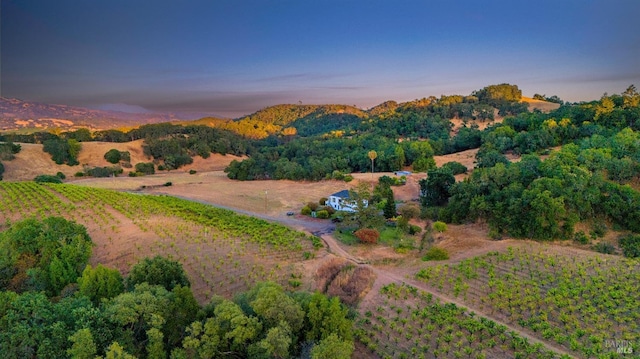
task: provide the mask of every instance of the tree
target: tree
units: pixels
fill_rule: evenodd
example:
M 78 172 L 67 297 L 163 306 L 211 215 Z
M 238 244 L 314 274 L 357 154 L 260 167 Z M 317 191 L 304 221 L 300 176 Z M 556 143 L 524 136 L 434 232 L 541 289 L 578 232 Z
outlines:
M 311 349 L 311 359 L 350 359 L 354 349 L 354 345 L 352 341 L 340 339 L 335 333 L 322 340 Z
M 352 331 L 353 323 L 347 318 L 348 314 L 347 308 L 341 304 L 337 296 L 330 299 L 326 296 L 316 291 L 311 297 L 309 304 L 307 317 L 309 322 L 309 329 L 306 334 L 306 339 L 312 341 L 318 341 L 326 339 L 333 335 L 343 340 L 351 341 L 353 336 Z
M 91 359 L 95 358 L 97 350 L 92 334 L 90 330 L 86 328 L 79 330 L 69 337 L 69 341 L 73 343 L 71 348 L 67 349 L 67 353 L 71 358 L 76 359 Z
M 619 238 L 619 244 L 625 257 L 632 258 L 636 258 L 640 257 L 640 235 L 636 235 L 630 234 Z
M 300 305 L 293 299 L 285 294 L 281 286 L 274 283 L 267 282 L 258 285 L 250 292 L 249 296 L 256 298 L 249 303 L 252 308 L 266 326 L 270 328 L 278 326 L 280 322 L 284 321 L 292 332 L 296 333 L 302 328 L 305 314 Z
M 5 168 L 2 162 L 0 162 L 0 182 L 3 178 L 3 174 L 5 170 Z
M 428 177 L 419 181 L 420 189 L 420 194 L 421 204 L 426 207 L 443 205 L 447 203 L 449 196 L 449 189 L 455 182 L 455 178 L 449 169 L 443 168 L 428 171 Z
M 146 163 L 142 162 L 136 164 L 135 167 L 136 172 L 141 173 L 146 175 L 150 175 L 155 174 L 155 166 L 153 162 Z
M 11 282 L 15 286 L 14 290 L 46 290 L 49 295 L 58 295 L 66 285 L 76 282 L 91 255 L 93 243 L 88 235 L 85 227 L 60 217 L 48 217 L 41 221 L 30 219 L 14 223 L 4 232 L 0 233 L 0 242 L 6 250 L 0 253 L 0 267 L 3 271 L 0 275 L 0 283 Z
M 373 178 L 374 166 L 374 161 L 377 157 L 377 152 L 374 150 L 372 150 L 368 152 L 368 156 L 371 161 L 371 170 L 372 176 Z
M 386 201 L 383 210 L 384 217 L 388 219 L 393 218 L 396 216 L 396 206 L 393 192 L 390 188 L 387 192 Z
M 152 258 L 147 257 L 133 266 L 126 280 L 127 288 L 131 290 L 138 284 L 146 282 L 152 285 L 160 285 L 170 291 L 177 285 L 190 287 L 190 283 L 184 271 L 182 266 L 179 262 L 170 260 L 160 256 Z
M 119 271 L 115 269 L 110 269 L 99 264 L 94 270 L 91 265 L 87 265 L 78 281 L 78 286 L 79 292 L 92 300 L 95 304 L 99 304 L 102 298 L 107 299 L 115 297 L 124 291 L 123 279 Z
M 289 349 L 293 341 L 292 338 L 292 334 L 291 330 L 286 322 L 281 321 L 278 326 L 269 329 L 266 334 L 265 338 L 260 341 L 253 346 L 249 348 L 250 357 L 259 357 L 263 356 L 266 358 L 289 358 Z
M 105 358 L 108 359 L 135 359 L 136 357 L 126 352 L 122 346 L 117 342 L 113 342 L 109 347 L 107 351 L 106 352 Z
M 341 226 L 345 228 L 380 228 L 384 223 L 383 218 L 380 214 L 378 209 L 374 205 L 370 204 L 371 198 L 371 185 L 365 182 L 361 182 L 354 188 L 349 191 L 349 200 L 354 201 L 356 205 L 355 212 L 346 216 Z
M 104 157 L 107 162 L 114 164 L 118 164 L 121 160 L 122 158 L 121 153 L 119 150 L 115 149 L 111 149 L 105 153 Z

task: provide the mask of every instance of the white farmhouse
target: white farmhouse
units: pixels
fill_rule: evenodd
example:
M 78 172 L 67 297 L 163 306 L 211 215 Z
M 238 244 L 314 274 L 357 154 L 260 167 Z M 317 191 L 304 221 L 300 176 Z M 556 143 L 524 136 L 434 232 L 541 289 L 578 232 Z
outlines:
M 356 212 L 358 207 L 356 201 L 351 199 L 348 190 L 343 190 L 333 194 L 328 197 L 327 204 L 337 211 Z M 363 199 L 363 203 L 365 207 L 368 205 L 368 201 Z

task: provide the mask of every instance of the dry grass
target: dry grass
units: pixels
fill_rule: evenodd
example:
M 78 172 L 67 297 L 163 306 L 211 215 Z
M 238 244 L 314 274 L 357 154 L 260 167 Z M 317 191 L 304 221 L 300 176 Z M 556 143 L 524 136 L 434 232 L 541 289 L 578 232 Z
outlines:
M 14 181 L 31 180 L 39 174 L 55 174 L 60 171 L 65 174 L 69 180 L 73 180 L 76 172 L 82 171 L 84 165 L 92 167 L 114 166 L 104 159 L 104 154 L 111 149 L 116 149 L 120 151 L 126 151 L 130 153 L 132 165 L 142 162 L 151 162 L 152 158 L 144 155 L 142 148 L 143 140 L 139 140 L 130 142 L 122 143 L 98 142 L 83 142 L 78 158 L 80 165 L 72 166 L 55 164 L 51 159 L 50 155 L 44 152 L 42 144 L 35 144 L 21 143 L 22 149 L 13 161 L 4 161 L 5 169 L 4 179 L 8 181 Z M 208 158 L 195 157 L 193 164 L 170 173 L 185 173 L 192 169 L 199 172 L 212 171 L 220 171 L 227 167 L 231 161 L 242 159 L 242 157 L 227 155 L 213 154 Z M 134 169 L 125 169 L 125 176 Z
M 331 296 L 338 296 L 342 302 L 348 305 L 355 305 L 369 292 L 376 278 L 376 276 L 371 268 L 363 265 L 356 265 L 342 258 L 337 257 L 333 257 L 320 265 L 316 271 L 315 275 L 316 285 L 317 289 Z

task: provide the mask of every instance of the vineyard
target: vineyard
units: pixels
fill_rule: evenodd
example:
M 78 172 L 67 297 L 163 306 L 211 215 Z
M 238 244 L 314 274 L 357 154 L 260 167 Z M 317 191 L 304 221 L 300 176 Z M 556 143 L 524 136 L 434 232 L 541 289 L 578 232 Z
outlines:
M 415 276 L 435 291 L 456 298 L 466 305 L 510 325 L 521 328 L 538 339 L 552 343 L 579 357 L 616 357 L 616 351 L 607 344 L 615 340 L 640 344 L 640 312 L 637 307 L 640 302 L 640 262 L 610 256 L 604 257 L 594 255 L 576 256 L 547 252 L 539 247 L 508 248 L 503 252 L 493 252 L 483 256 L 467 259 L 455 264 L 447 264 L 423 268 Z
M 555 358 L 555 354 L 546 350 L 541 343 L 534 344 L 503 326 L 450 303 L 442 303 L 430 294 L 417 290 L 414 286 L 391 284 L 381 288 L 380 292 L 383 302 L 373 310 L 366 312 L 357 322 L 356 336 L 369 349 L 383 358 L 468 358 L 480 359 L 491 358 Z
M 115 267 L 125 272 L 141 258 L 162 255 L 181 262 L 189 275 L 195 293 L 202 302 L 214 295 L 230 296 L 234 293 L 246 290 L 258 282 L 269 280 L 276 281 L 291 289 L 299 287 L 305 282 L 303 262 L 315 257 L 321 244 L 318 239 L 276 224 L 198 203 L 165 196 L 148 196 L 70 185 L 49 184 L 43 185 L 32 182 L 0 182 L 0 223 L 31 217 L 61 216 L 75 221 L 86 226 L 95 244 L 93 262 Z

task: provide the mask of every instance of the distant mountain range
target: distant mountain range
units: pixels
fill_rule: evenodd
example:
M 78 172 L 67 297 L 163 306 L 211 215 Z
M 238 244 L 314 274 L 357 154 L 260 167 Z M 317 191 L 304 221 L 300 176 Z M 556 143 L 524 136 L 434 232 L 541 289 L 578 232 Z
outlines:
M 188 116 L 164 113 L 132 113 L 116 111 L 90 109 L 86 108 L 63 105 L 47 104 L 25 101 L 17 99 L 0 97 L 0 131 L 32 129 L 60 128 L 64 130 L 69 130 L 79 128 L 88 128 L 93 130 L 118 128 L 135 127 L 145 124 L 175 121 L 179 120 L 196 119 L 202 117 L 201 115 Z

